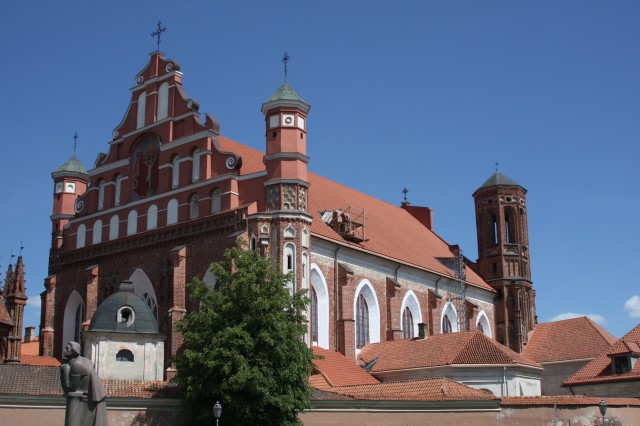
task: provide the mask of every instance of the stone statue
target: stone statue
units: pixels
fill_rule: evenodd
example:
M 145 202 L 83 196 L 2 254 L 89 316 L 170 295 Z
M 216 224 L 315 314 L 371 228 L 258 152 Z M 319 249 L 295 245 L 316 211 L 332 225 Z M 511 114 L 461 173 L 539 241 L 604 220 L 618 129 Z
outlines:
M 81 356 L 80 344 L 71 340 L 64 349 L 63 356 L 67 361 L 60 366 L 61 385 L 65 393 L 66 399 L 65 426 L 107 426 L 106 393 L 105 389 L 90 359 Z

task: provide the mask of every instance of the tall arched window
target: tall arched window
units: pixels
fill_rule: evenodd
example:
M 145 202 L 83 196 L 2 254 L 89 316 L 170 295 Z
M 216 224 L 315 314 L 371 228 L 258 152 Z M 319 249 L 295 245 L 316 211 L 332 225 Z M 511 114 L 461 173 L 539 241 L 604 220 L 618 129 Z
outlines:
M 115 207 L 120 205 L 121 191 L 121 186 L 122 176 L 118 174 L 115 179 L 115 188 L 114 203 Z
M 190 199 L 190 219 L 194 219 L 199 217 L 199 198 L 198 194 L 193 194 Z
M 80 342 L 81 332 L 82 328 L 82 324 L 84 320 L 85 315 L 84 304 L 79 304 L 76 310 L 74 328 L 74 342 Z
M 128 213 L 127 224 L 127 235 L 132 235 L 136 233 L 137 231 L 137 227 L 138 215 L 136 210 L 132 210 Z
M 292 243 L 287 243 L 284 248 L 283 259 L 283 265 L 282 270 L 284 274 L 292 273 L 291 281 L 288 282 L 287 285 L 292 295 L 295 291 L 296 285 L 295 287 L 296 269 L 295 271 L 296 263 L 296 256 L 295 247 Z
M 157 298 L 152 284 L 148 277 L 143 270 L 138 268 L 134 272 L 129 279 L 134 285 L 134 292 L 144 300 L 153 313 L 157 322 Z
M 173 156 L 172 165 L 172 188 L 176 188 L 179 186 L 179 182 L 180 178 L 179 179 L 180 171 L 180 159 L 178 155 Z
M 214 188 L 211 195 L 212 202 L 211 209 L 211 213 L 213 214 L 217 213 L 221 211 L 221 190 L 218 188 Z
M 311 287 L 310 297 L 311 311 L 311 338 L 312 344 L 317 345 L 318 343 L 318 299 L 317 294 L 314 287 Z
M 172 199 L 168 202 L 167 209 L 167 225 L 169 225 L 177 223 L 178 219 L 178 202 L 176 199 Z
M 82 248 L 85 246 L 86 232 L 86 225 L 82 224 L 78 226 L 76 238 L 76 248 Z
M 157 229 L 157 221 L 158 209 L 157 205 L 153 204 L 151 205 L 150 205 L 147 211 L 147 230 Z
M 169 86 L 168 82 L 163 82 L 160 86 L 158 90 L 158 96 L 157 119 L 158 121 L 168 117 L 168 98 Z
M 449 315 L 445 315 L 443 318 L 442 331 L 443 334 L 452 333 L 453 331 L 451 321 L 448 316 Z
M 109 240 L 113 240 L 118 238 L 119 234 L 119 215 L 115 215 L 111 217 L 109 227 Z
M 402 317 L 402 339 L 410 339 L 414 337 L 413 317 L 411 311 L 408 306 L 403 310 Z
M 193 153 L 192 156 L 192 182 L 196 182 L 199 180 L 200 176 L 200 152 L 199 148 L 196 148 Z
M 98 210 L 103 210 L 104 208 L 105 188 L 105 182 L 101 181 L 98 186 Z
M 504 209 L 505 225 L 505 239 L 507 243 L 516 243 L 517 236 L 516 231 L 516 227 L 515 220 L 516 222 L 516 217 L 515 213 L 513 209 L 509 207 Z
M 94 244 L 98 244 L 101 242 L 102 238 L 102 220 L 99 219 L 94 222 L 93 231 L 93 236 L 92 243 Z
M 145 123 L 146 107 L 146 92 L 142 92 L 138 97 L 137 108 L 137 117 L 136 128 L 138 129 L 144 127 Z
M 317 265 L 313 264 L 310 267 L 310 289 L 313 293 L 315 297 L 315 325 L 316 329 L 314 338 L 314 329 L 311 330 L 312 345 L 316 345 L 329 350 L 329 291 L 323 273 Z M 310 316 L 313 317 L 313 308 Z
M 492 332 L 490 324 L 487 315 L 483 309 L 478 315 L 477 319 L 476 324 L 477 329 L 479 330 L 489 337 L 492 337 Z
M 495 214 L 492 214 L 491 216 L 490 229 L 489 227 L 490 243 L 493 244 L 498 244 L 498 223 Z
M 63 348 L 70 341 L 75 341 L 80 343 L 82 324 L 85 319 L 85 311 L 83 299 L 76 290 L 72 291 L 67 300 L 64 310 L 64 318 L 62 334 Z
M 458 317 L 457 312 L 455 308 L 451 302 L 447 302 L 443 310 L 441 318 L 441 332 L 442 334 L 454 332 L 459 332 Z
M 366 345 L 370 342 L 369 329 L 369 310 L 368 305 L 365 298 L 363 294 L 360 294 L 357 299 L 356 312 L 356 348 L 360 349 Z

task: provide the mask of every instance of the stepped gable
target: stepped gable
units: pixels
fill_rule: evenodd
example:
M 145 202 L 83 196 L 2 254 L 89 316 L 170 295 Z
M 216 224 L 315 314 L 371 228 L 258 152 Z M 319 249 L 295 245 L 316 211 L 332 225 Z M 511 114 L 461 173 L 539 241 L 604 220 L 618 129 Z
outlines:
M 612 356 L 620 354 L 624 354 L 628 353 L 636 356 L 640 355 L 640 324 L 639 324 L 620 339 L 605 353 L 597 357 L 575 373 L 564 382 L 562 386 L 567 386 L 583 384 L 625 381 L 633 380 L 635 381 L 640 380 L 640 362 L 636 362 L 632 370 L 626 373 L 613 374 L 612 369 Z
M 564 320 L 538 324 L 529 336 L 528 343 L 523 352 L 525 356 L 539 363 L 594 358 L 607 352 L 616 341 L 615 337 L 587 317 L 581 317 Z
M 392 382 L 386 382 L 377 384 L 334 387 L 330 388 L 330 392 L 344 395 L 361 400 L 392 400 L 415 401 L 449 401 L 472 400 L 500 400 L 496 396 L 469 387 L 446 378 L 434 378 L 432 379 L 426 379 L 410 381 Z
M 314 355 L 321 357 L 313 360 L 314 366 L 314 372 L 319 374 L 326 382 L 328 386 L 342 386 L 372 384 L 377 384 L 380 382 L 370 374 L 340 353 L 315 346 L 312 349 Z M 315 380 L 319 386 L 322 382 L 317 378 Z
M 440 237 L 421 223 L 403 208 L 386 202 L 313 173 L 309 172 L 308 176 L 310 184 L 309 211 L 314 217 L 311 228 L 313 234 L 318 237 L 338 242 L 364 252 L 369 252 L 455 279 L 455 273 L 437 259 L 455 257 L 449 245 Z M 359 243 L 351 242 L 345 239 L 331 227 L 322 221 L 321 213 L 337 209 L 346 209 L 349 205 L 366 211 L 366 240 Z M 265 170 L 262 160 L 264 153 L 224 137 L 219 138 L 222 149 L 238 153 L 243 159 L 242 174 L 257 173 Z M 471 285 L 493 292 L 495 291 L 469 266 L 466 270 L 467 280 Z
M 533 367 L 542 368 L 539 364 L 489 338 L 480 331 L 452 333 L 431 336 L 425 339 L 391 341 L 371 344 L 363 348 L 358 357 L 362 361 L 366 363 L 378 358 L 372 369 L 372 373 L 419 368 L 425 368 L 449 365 L 458 365 L 489 364 L 498 365 L 519 364 Z

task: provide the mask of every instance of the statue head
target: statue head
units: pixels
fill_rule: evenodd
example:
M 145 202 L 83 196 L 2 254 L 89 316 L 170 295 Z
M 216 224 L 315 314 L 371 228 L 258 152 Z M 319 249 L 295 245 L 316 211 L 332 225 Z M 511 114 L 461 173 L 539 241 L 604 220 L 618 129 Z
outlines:
M 65 348 L 63 352 L 63 357 L 68 359 L 75 358 L 81 355 L 81 348 L 79 343 L 74 341 L 69 341 Z

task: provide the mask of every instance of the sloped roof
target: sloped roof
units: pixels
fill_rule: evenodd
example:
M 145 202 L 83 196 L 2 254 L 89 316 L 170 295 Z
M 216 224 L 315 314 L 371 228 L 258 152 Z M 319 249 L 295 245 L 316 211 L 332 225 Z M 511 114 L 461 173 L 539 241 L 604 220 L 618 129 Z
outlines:
M 403 340 L 377 343 L 368 345 L 362 349 L 358 357 L 361 361 L 368 362 L 379 357 L 372 369 L 373 374 L 380 372 L 451 365 L 495 364 L 500 365 L 516 364 L 542 368 L 539 364 L 489 338 L 480 331 L 471 331 L 430 336 L 425 339 Z
M 262 106 L 262 112 L 264 113 L 273 107 L 280 106 L 291 106 L 298 107 L 308 113 L 310 106 L 286 80 L 270 98 L 265 101 Z
M 315 346 L 312 349 L 314 355 L 321 357 L 313 360 L 314 366 L 314 372 L 316 372 L 324 378 L 329 386 L 340 386 L 370 384 L 376 384 L 380 382 L 370 374 L 340 353 Z
M 613 382 L 634 380 L 640 382 L 640 362 L 636 362 L 634 368 L 629 373 L 613 374 L 611 365 L 612 361 L 611 355 L 628 352 L 620 352 L 622 349 L 621 344 L 628 348 L 627 344 L 636 345 L 640 344 L 640 323 L 616 342 L 610 350 L 594 359 L 567 379 L 563 384 L 565 386 L 584 384 Z
M 491 186 L 521 186 L 507 176 L 498 171 L 497 171 L 489 177 L 478 189 Z
M 335 182 L 309 171 L 308 178 L 311 185 L 309 191 L 309 213 L 315 216 L 310 229 L 314 235 L 345 245 L 391 259 L 455 279 L 454 273 L 437 258 L 454 258 L 453 254 L 447 243 L 431 230 L 426 227 L 404 209 Z M 350 206 L 366 210 L 366 241 L 359 243 L 347 241 L 332 228 L 321 220 L 321 212 L 338 209 L 345 209 Z M 223 149 L 242 155 L 243 165 L 241 171 L 243 175 L 264 171 L 263 153 L 227 138 L 220 137 L 219 141 Z M 477 274 L 471 268 L 467 268 L 467 281 L 474 286 L 493 292 L 492 288 Z
M 348 396 L 355 399 L 364 400 L 402 400 L 425 401 L 448 401 L 471 400 L 494 400 L 499 399 L 493 395 L 469 387 L 446 378 L 434 378 L 429 379 L 395 382 L 387 382 L 375 384 L 344 386 L 330 388 L 330 392 Z
M 5 328 L 9 327 L 13 327 L 14 324 L 6 308 L 4 297 L 0 294 L 0 323 L 3 324 Z
M 530 335 L 528 343 L 524 350 L 523 355 L 539 363 L 546 362 L 586 359 L 593 358 L 606 352 L 617 339 L 586 316 L 564 320 L 537 324 L 535 328 Z
M 61 172 L 70 173 L 76 173 L 87 174 L 87 170 L 80 161 L 74 154 L 74 155 L 52 172 L 52 174 L 63 173 Z
M 0 395 L 64 395 L 60 383 L 60 368 L 55 366 L 9 365 L 0 365 Z M 107 396 L 113 398 L 180 398 L 180 393 L 177 385 L 172 383 L 157 381 L 110 380 L 102 380 L 107 392 Z

